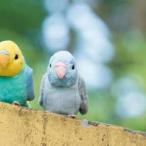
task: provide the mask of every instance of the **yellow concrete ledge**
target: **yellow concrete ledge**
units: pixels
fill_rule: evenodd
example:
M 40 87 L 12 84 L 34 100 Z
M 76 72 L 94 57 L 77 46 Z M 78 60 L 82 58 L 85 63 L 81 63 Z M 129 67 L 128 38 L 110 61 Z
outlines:
M 11 105 L 5 104 L 0 103 L 0 146 L 146 146 L 146 134 L 141 132 L 136 132 L 132 131 L 119 127 L 110 125 L 89 123 L 89 125 L 84 124 L 79 120 L 64 117 L 59 115 L 37 111 L 23 109 L 22 107 L 16 107 Z

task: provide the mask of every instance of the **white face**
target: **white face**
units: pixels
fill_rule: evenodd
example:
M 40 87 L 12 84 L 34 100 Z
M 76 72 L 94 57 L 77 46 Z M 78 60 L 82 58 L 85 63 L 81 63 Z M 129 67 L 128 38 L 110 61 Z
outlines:
M 67 87 L 69 87 L 75 84 L 78 76 L 78 73 L 76 63 L 74 57 L 69 53 L 65 51 L 60 51 L 62 52 L 59 52 L 53 55 L 50 60 L 48 68 L 48 75 L 50 83 L 54 86 Z

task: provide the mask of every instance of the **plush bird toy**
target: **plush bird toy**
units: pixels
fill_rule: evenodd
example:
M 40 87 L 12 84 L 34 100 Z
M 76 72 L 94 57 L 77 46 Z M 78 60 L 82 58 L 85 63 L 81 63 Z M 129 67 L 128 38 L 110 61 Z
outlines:
M 0 42 L 0 101 L 2 102 L 6 102 L 12 104 L 24 106 L 28 107 L 27 106 L 27 101 L 30 101 L 34 99 L 33 83 L 32 78 L 32 69 L 26 64 L 22 53 L 18 46 L 13 42 L 11 41 L 2 41 L 4 42 Z
M 76 62 L 75 59 L 69 52 L 65 51 L 59 51 L 52 56 L 49 63 L 47 71 L 43 77 L 41 82 L 40 95 L 40 105 L 47 111 L 62 114 L 71 116 L 76 114 L 79 110 L 81 114 L 85 114 L 87 111 L 87 96 L 85 86 L 85 84 L 83 80 L 79 75 Z

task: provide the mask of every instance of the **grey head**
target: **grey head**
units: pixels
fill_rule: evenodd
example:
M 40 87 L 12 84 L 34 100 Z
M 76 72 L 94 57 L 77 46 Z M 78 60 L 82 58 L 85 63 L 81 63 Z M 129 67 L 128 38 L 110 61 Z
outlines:
M 78 77 L 78 73 L 77 66 L 75 59 L 72 55 L 72 54 L 67 51 L 59 51 L 55 53 L 50 59 L 47 72 L 48 73 L 48 77 L 49 81 L 51 84 L 52 85 L 56 87 L 70 87 L 76 84 L 76 82 Z

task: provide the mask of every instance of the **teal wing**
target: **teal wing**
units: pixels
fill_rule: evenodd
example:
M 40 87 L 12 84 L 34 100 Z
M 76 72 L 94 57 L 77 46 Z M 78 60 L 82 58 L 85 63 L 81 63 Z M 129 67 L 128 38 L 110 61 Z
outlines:
M 27 76 L 26 85 L 27 83 L 26 87 L 27 95 L 27 97 L 26 97 L 28 101 L 32 101 L 33 100 L 35 96 L 34 95 L 34 90 L 33 83 L 32 72 L 33 72 L 31 68 L 30 67 L 26 65 L 25 69 L 25 73 Z

